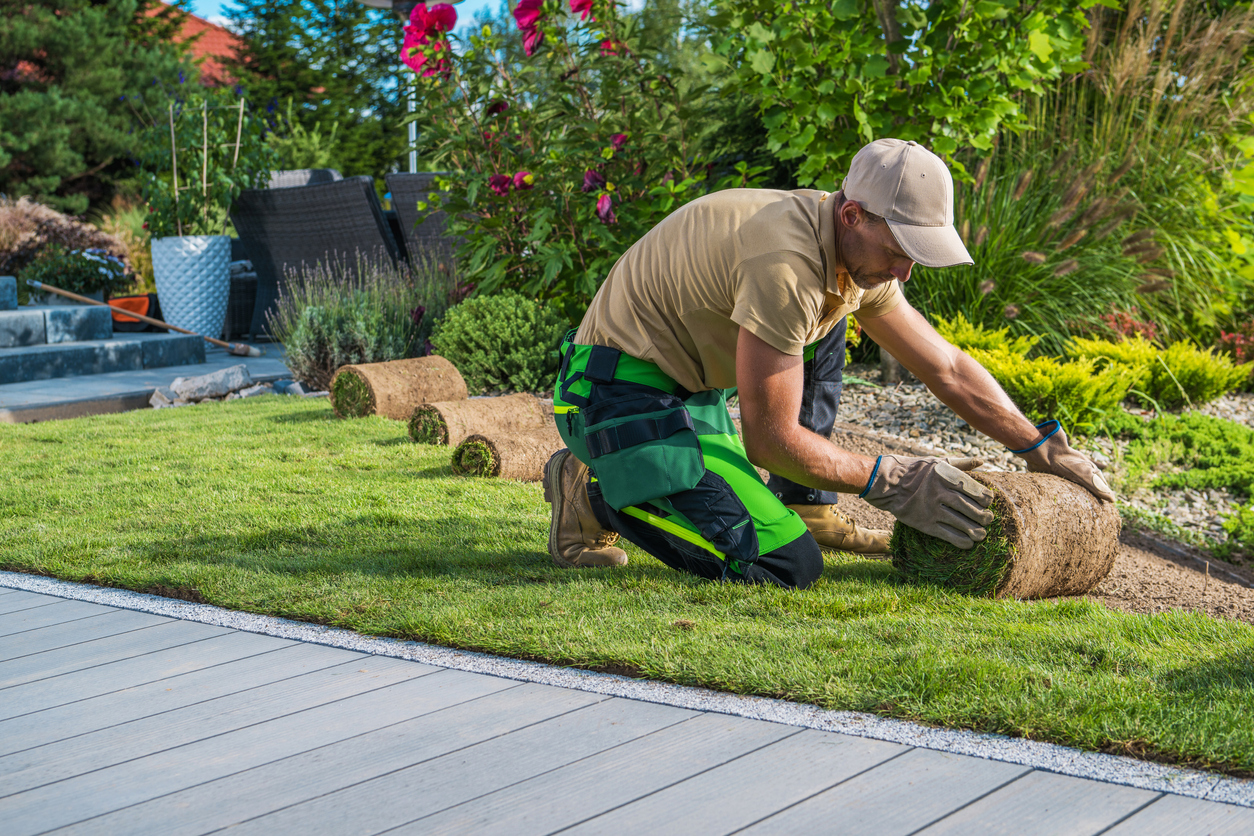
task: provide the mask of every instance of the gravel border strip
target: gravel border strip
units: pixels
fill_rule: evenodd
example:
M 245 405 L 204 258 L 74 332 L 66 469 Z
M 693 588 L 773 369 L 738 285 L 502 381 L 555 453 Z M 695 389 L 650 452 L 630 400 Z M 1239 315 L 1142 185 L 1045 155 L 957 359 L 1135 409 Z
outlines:
M 119 589 L 80 584 L 38 576 L 0 571 L 0 587 L 39 593 L 376 655 L 405 659 L 429 665 L 631 699 L 882 740 L 910 746 L 1018 764 L 1048 772 L 1254 808 L 1254 782 L 1191 769 L 1185 769 L 1119 756 L 1087 752 L 1060 745 L 963 730 L 942 729 L 855 712 L 830 710 L 774 699 L 744 696 L 439 647 L 416 642 L 366 636 L 348 630 L 259 615 Z

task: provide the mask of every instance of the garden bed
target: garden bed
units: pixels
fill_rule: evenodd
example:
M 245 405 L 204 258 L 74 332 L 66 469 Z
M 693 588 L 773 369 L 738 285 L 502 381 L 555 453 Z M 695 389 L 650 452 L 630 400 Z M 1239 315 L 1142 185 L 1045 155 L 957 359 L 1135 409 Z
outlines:
M 1247 663 L 1254 651 L 1254 630 L 1240 621 L 1177 609 L 1151 615 L 1123 612 L 1086 599 L 1028 602 L 975 599 L 901 581 L 885 562 L 832 555 L 819 582 L 805 592 L 710 583 L 672 571 L 632 547 L 630 566 L 610 571 L 557 570 L 545 552 L 549 513 L 539 485 L 452 476 L 448 448 L 411 443 L 403 423 L 380 419 L 334 420 L 328 402 L 268 396 L 223 403 L 12 427 L 3 434 L 9 478 L 0 483 L 1 568 L 151 592 L 382 635 L 890 716 L 948 727 L 970 728 L 1254 776 L 1254 682 Z

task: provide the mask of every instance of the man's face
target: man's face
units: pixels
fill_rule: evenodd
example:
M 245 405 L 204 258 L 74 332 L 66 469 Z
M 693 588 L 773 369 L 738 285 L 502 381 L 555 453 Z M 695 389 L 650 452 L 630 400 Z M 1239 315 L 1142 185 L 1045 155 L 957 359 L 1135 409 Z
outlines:
M 909 280 L 914 263 L 899 246 L 887 223 L 870 223 L 866 215 L 850 201 L 841 207 L 840 215 L 843 222 L 843 231 L 840 247 L 844 265 L 855 285 L 864 290 L 870 290 L 883 285 L 895 279 L 903 283 Z

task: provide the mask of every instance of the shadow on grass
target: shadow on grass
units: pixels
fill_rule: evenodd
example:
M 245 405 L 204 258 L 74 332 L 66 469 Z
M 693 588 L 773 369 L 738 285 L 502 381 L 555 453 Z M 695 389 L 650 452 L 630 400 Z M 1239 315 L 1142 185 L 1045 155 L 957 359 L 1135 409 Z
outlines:
M 338 418 L 324 407 L 311 405 L 308 409 L 296 412 L 268 416 L 268 420 L 273 423 L 283 425 L 316 422 L 338 422 L 350 420 Z
M 1189 694 L 1191 698 L 1200 695 L 1223 697 L 1225 692 L 1243 692 L 1247 694 L 1254 690 L 1254 666 L 1247 652 L 1233 652 L 1224 656 L 1171 671 L 1163 680 L 1164 686 L 1174 691 Z

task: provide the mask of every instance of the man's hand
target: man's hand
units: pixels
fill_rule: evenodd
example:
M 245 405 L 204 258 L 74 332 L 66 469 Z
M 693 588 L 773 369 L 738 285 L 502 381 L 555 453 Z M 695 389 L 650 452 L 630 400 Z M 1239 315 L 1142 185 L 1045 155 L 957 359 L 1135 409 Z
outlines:
M 988 508 L 994 498 L 991 491 L 963 472 L 981 464 L 980 459 L 960 459 L 920 458 L 886 455 L 880 457 L 876 470 L 861 497 L 874 506 L 891 513 L 904 524 L 967 550 L 986 537 L 986 528 L 994 517 Z
M 1065 432 L 1057 420 L 1051 420 L 1036 427 L 1046 437 L 1039 444 L 1026 450 L 1012 452 L 1025 460 L 1030 472 L 1053 474 L 1084 487 L 1104 502 L 1114 502 L 1115 495 L 1105 480 L 1096 464 L 1086 455 L 1070 446 Z

